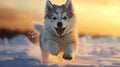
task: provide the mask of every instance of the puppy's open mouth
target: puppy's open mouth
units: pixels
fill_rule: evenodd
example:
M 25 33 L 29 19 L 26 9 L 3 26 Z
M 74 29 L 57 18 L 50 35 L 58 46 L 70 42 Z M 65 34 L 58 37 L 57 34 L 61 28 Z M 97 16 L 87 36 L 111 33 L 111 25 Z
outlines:
M 65 28 L 55 28 L 55 29 L 59 35 L 62 35 L 64 32 Z

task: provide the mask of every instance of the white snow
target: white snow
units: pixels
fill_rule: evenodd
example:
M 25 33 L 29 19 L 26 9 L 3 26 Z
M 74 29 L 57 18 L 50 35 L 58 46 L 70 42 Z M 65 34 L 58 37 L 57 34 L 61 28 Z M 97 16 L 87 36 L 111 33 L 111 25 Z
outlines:
M 40 46 L 32 43 L 31 43 L 27 37 L 23 35 L 19 35 L 13 38 L 14 39 L 9 40 L 6 38 L 2 40 L 1 38 L 0 41 L 0 67 L 60 67 L 59 63 L 63 63 L 62 66 L 65 67 L 120 67 L 120 47 L 119 49 L 120 43 L 120 38 L 104 37 L 93 39 L 92 38 L 92 37 L 88 35 L 83 37 L 79 39 L 79 50 L 74 60 L 70 61 L 59 61 L 53 56 L 51 56 L 51 62 L 53 63 L 51 64 L 42 64 L 41 61 L 41 52 L 39 47 Z M 54 61 L 52 61 L 53 60 L 54 58 Z

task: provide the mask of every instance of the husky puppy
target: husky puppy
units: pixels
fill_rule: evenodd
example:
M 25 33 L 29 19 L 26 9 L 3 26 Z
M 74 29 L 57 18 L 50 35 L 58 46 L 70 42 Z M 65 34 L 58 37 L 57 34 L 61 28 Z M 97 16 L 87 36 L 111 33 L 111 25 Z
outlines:
M 40 46 L 42 53 L 42 57 L 44 58 L 42 58 L 45 62 L 48 59 L 49 53 L 56 56 L 60 53 L 62 52 L 63 53 L 62 57 L 64 58 L 62 59 L 68 60 L 72 60 L 77 49 L 78 41 L 78 36 L 76 26 L 75 17 L 73 11 L 72 3 L 71 0 L 67 0 L 65 4 L 61 5 L 57 6 L 59 5 L 52 4 L 49 0 L 47 0 L 46 4 L 45 13 L 44 19 L 44 23 L 43 25 L 39 25 L 35 24 L 33 25 L 34 29 L 38 31 L 40 34 L 39 40 Z

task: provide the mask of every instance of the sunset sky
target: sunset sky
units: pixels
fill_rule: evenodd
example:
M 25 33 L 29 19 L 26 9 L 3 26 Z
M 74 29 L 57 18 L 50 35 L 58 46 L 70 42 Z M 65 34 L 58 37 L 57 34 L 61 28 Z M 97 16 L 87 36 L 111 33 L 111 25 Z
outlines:
M 103 35 L 120 36 L 120 0 L 72 0 L 74 6 L 74 10 L 76 17 L 76 22 L 78 23 L 79 27 L 80 34 L 81 33 L 88 34 L 92 34 L 92 35 L 96 34 Z M 22 30 L 31 29 L 32 20 L 33 21 L 38 21 L 43 22 L 45 4 L 46 0 L 0 0 L 0 28 L 5 27 L 12 29 L 20 29 Z M 52 3 L 61 5 L 62 4 L 66 2 L 66 0 L 51 0 Z

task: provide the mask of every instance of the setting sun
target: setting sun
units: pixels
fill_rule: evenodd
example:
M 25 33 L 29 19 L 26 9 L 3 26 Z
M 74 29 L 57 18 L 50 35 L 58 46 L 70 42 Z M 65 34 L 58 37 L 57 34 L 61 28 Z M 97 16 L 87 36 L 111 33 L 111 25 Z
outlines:
M 79 32 L 84 34 L 99 35 L 117 36 L 120 36 L 120 31 L 119 33 L 120 25 L 120 1 L 118 0 L 72 0 L 73 2 L 74 8 L 74 12 L 76 16 L 76 22 L 78 23 L 79 31 Z M 18 1 L 14 0 L 5 0 L 0 2 L 0 27 L 10 27 L 14 29 L 16 28 L 20 29 L 22 25 L 23 27 L 21 28 L 26 29 L 31 29 L 31 25 L 32 21 L 39 21 L 43 23 L 44 19 L 45 4 L 46 0 L 22 0 Z M 60 5 L 64 3 L 65 3 L 66 0 L 62 0 L 58 1 L 54 0 L 50 0 L 52 1 L 52 3 Z

